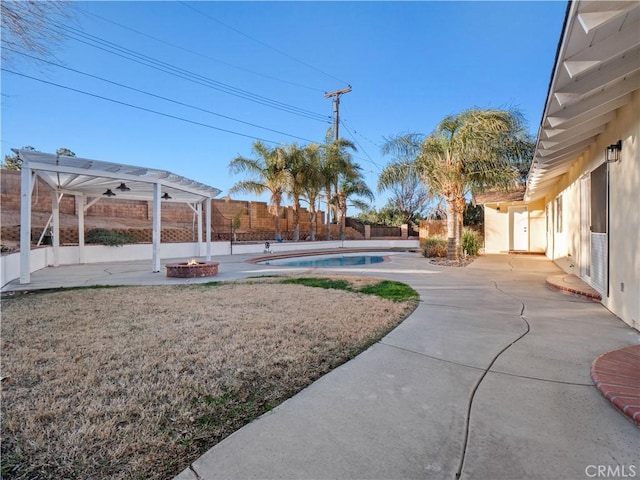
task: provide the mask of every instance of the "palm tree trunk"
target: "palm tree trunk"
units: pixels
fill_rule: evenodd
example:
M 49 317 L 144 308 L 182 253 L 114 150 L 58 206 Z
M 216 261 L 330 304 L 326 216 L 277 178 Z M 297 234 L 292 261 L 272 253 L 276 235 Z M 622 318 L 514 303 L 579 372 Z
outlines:
M 456 214 L 456 223 L 457 221 L 456 230 L 456 254 L 458 258 L 462 255 L 462 236 L 464 215 L 464 211 L 466 207 L 466 201 L 464 197 L 457 199 L 455 206 Z
M 331 196 L 331 192 L 328 190 L 326 194 L 326 202 L 327 207 L 326 218 L 326 239 L 327 241 L 331 240 L 330 224 L 331 204 L 330 206 Z
M 294 225 L 293 236 L 292 241 L 299 241 L 299 234 L 300 230 L 299 219 L 300 203 L 299 198 L 296 194 L 293 198 L 293 215 Z
M 340 193 L 338 199 L 339 199 L 338 203 L 339 213 L 339 220 L 340 230 L 339 234 L 342 241 L 345 239 L 346 219 L 346 198 L 344 194 Z
M 447 226 L 447 259 L 454 260 L 458 259 L 456 247 L 456 236 L 457 222 L 455 204 L 455 200 L 451 200 L 447 199 L 446 202 Z
M 309 227 L 310 235 L 310 239 L 311 241 L 315 241 L 315 224 L 317 216 L 317 212 L 315 210 L 315 206 L 313 202 L 310 202 L 309 213 L 309 217 L 310 223 Z
M 277 205 L 276 210 L 273 214 L 274 218 L 275 238 L 276 240 L 281 239 L 281 235 L 280 216 L 280 207 L 281 206 Z

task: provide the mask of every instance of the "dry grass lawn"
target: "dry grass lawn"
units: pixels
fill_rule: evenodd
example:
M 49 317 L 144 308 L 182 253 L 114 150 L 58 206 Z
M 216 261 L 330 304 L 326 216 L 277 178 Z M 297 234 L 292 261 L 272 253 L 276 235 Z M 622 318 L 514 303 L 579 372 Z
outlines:
M 2 464 L 2 478 L 170 478 L 230 433 L 270 409 L 380 338 L 415 308 L 415 302 L 393 302 L 372 295 L 283 284 L 269 279 L 229 283 L 216 286 L 167 286 L 72 290 L 14 296 L 2 301 Z

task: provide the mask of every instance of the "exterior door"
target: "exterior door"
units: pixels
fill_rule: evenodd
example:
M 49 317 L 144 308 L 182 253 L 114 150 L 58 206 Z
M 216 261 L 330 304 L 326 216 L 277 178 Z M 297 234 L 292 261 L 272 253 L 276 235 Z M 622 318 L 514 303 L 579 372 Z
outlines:
M 528 208 L 524 206 L 522 207 L 511 207 L 509 208 L 511 220 L 512 239 L 511 246 L 511 250 L 518 251 L 529 251 L 529 225 Z

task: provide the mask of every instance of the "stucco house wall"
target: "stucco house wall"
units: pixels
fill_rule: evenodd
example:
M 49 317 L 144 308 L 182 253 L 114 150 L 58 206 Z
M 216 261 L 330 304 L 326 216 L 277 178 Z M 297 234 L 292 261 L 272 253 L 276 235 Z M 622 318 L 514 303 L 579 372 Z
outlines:
M 640 134 L 640 89 L 632 93 L 631 102 L 619 109 L 615 119 L 608 124 L 606 129 L 572 165 L 568 171 L 545 197 L 544 202 L 553 212 L 553 240 L 547 249 L 547 255 L 566 271 L 580 276 L 582 260 L 581 249 L 586 248 L 581 240 L 580 221 L 581 202 L 580 185 L 581 178 L 590 173 L 605 162 L 605 148 L 622 139 L 622 149 L 619 162 L 609 164 L 609 292 L 603 292 L 602 303 L 612 312 L 634 327 L 639 329 L 640 309 L 640 149 L 638 145 Z M 557 231 L 558 214 L 556 201 L 557 197 L 562 197 L 562 232 Z M 588 282 L 588 277 L 582 276 Z
M 509 217 L 506 208 L 503 212 L 502 206 L 499 211 L 496 204 L 487 204 L 484 209 L 485 229 L 484 233 L 485 243 L 485 253 L 499 253 L 508 251 L 509 247 L 509 226 L 508 221 Z
M 485 253 L 506 253 L 510 251 L 511 247 L 511 219 L 509 207 L 526 206 L 528 210 L 529 222 L 529 252 L 542 253 L 546 252 L 546 227 L 545 204 L 543 198 L 537 201 L 529 203 L 522 201 L 500 202 L 489 202 L 484 204 L 485 224 Z

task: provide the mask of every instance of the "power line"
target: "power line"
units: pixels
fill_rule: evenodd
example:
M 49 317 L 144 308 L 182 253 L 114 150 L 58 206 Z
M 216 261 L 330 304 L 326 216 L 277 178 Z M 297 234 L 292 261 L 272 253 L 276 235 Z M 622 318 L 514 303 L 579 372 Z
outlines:
M 373 164 L 378 170 L 380 173 L 381 169 L 380 166 L 374 161 L 358 141 L 353 134 L 347 125 L 342 121 L 339 122 L 342 124 L 353 139 L 356 144 L 369 160 L 369 162 Z
M 250 135 L 244 134 L 230 130 L 217 127 L 204 123 L 191 120 L 181 117 L 165 113 L 144 107 L 139 106 L 106 97 L 77 89 L 52 82 L 13 71 L 5 68 L 1 68 L 2 71 L 26 78 L 36 81 L 54 86 L 71 91 L 129 107 L 173 119 L 228 133 L 235 135 L 262 141 L 272 144 L 278 144 L 279 142 L 261 138 Z
M 250 126 L 306 141 L 314 142 L 308 139 L 252 123 L 238 119 L 192 105 L 146 91 L 110 80 L 105 78 L 77 70 L 42 58 L 36 57 L 26 53 L 5 46 L 4 48 L 8 50 L 33 59 L 82 75 L 134 91 L 156 98 L 193 109 L 197 110 Z M 11 41 L 7 43 L 13 44 Z
M 328 77 L 343 83 L 347 84 L 348 82 L 317 68 L 281 50 L 266 43 L 231 26 L 208 14 L 182 1 L 179 1 L 180 4 L 218 23 L 235 32 L 260 44 L 307 67 Z
M 364 135 L 359 132 L 361 131 L 353 129 L 353 133 L 357 135 L 358 135 L 375 147 L 379 150 L 383 147 L 379 144 L 374 142 Z M 342 121 L 344 122 L 345 120 L 343 119 Z
M 293 86 L 315 91 L 323 92 L 322 89 L 294 82 L 265 74 L 230 63 L 178 45 L 127 26 L 81 8 L 77 7 L 83 14 L 92 16 L 140 35 L 172 47 L 207 59 L 249 73 L 265 78 Z
M 89 41 L 97 43 L 107 47 L 107 49 L 71 36 L 69 38 L 127 59 L 135 62 L 208 87 L 237 97 L 242 98 L 290 113 L 325 122 L 327 116 L 305 109 L 291 105 L 256 94 L 187 70 L 130 49 L 101 38 L 63 25 L 58 26 L 67 31 L 66 35 L 76 35 Z M 114 52 L 113 49 L 121 52 L 125 55 Z
M 327 123 L 328 116 L 255 94 L 189 71 L 108 41 L 96 36 L 79 31 L 61 24 L 55 24 L 66 33 L 64 33 L 68 38 L 134 62 L 207 87 L 241 98 L 289 113 Z

